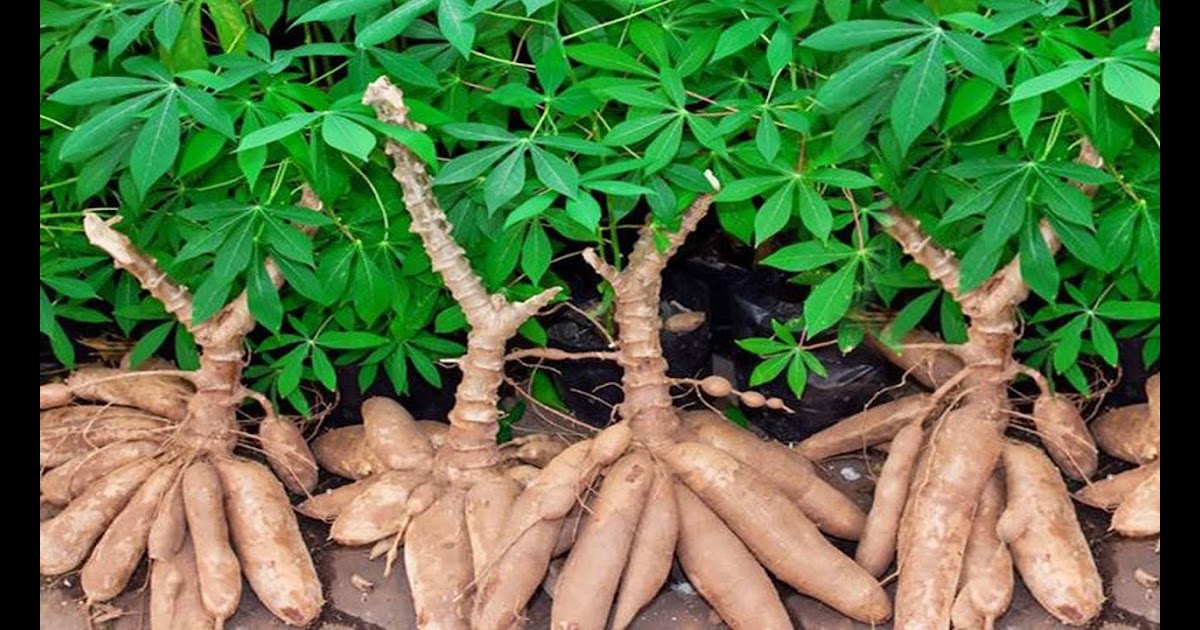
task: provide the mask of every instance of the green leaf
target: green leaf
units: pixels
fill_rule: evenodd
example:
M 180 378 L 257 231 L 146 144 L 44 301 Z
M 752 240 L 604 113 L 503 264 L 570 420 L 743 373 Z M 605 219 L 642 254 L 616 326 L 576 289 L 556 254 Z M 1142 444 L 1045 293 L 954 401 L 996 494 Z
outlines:
M 1160 315 L 1160 305 L 1154 302 L 1142 301 L 1128 301 L 1110 300 L 1103 303 L 1095 309 L 1096 314 L 1107 319 L 1132 321 L 1158 319 Z
M 602 43 L 587 43 L 566 47 L 566 55 L 584 65 L 611 71 L 638 74 L 657 79 L 658 74 L 628 54 L 613 46 Z
M 593 234 L 597 231 L 601 217 L 602 211 L 598 203 L 590 194 L 579 194 L 576 199 L 568 200 L 565 207 L 566 215 Z
M 235 133 L 232 118 L 224 111 L 220 107 L 216 99 L 211 95 L 194 88 L 184 87 L 178 91 L 179 98 L 194 118 L 206 127 L 214 130 L 231 139 L 235 137 Z
M 831 241 L 826 244 L 816 241 L 807 241 L 788 245 L 774 252 L 763 260 L 762 264 L 789 272 L 800 272 L 818 268 L 830 263 L 844 260 L 854 255 L 853 250 L 835 241 Z
M 528 219 L 542 215 L 556 199 L 556 195 L 550 194 L 543 194 L 531 198 L 520 204 L 508 215 L 503 226 L 505 230 Z
M 169 170 L 178 154 L 180 144 L 179 139 L 181 131 L 179 115 L 175 101 L 175 92 L 170 92 L 156 108 L 138 134 L 130 158 L 130 169 L 135 183 L 144 196 L 151 186 Z
M 219 248 L 213 262 L 212 275 L 220 278 L 231 280 L 249 264 L 252 255 L 254 235 L 253 230 L 248 228 L 231 230 L 225 240 Z
M 540 286 L 542 279 L 549 267 L 552 254 L 552 249 L 550 241 L 539 221 L 530 224 L 522 250 L 521 268 L 535 286 Z
M 861 57 L 837 72 L 824 83 L 818 91 L 816 97 L 819 102 L 826 107 L 836 110 L 852 105 L 871 94 L 887 76 L 895 70 L 895 64 L 926 39 L 923 35 L 891 44 Z
M 997 197 L 995 204 L 990 208 L 985 217 L 982 232 L 982 239 L 1001 247 L 1010 237 L 1019 231 L 1025 219 L 1026 211 L 1026 177 L 1022 176 L 1017 181 L 1007 184 Z
M 1081 261 L 1098 269 L 1108 269 L 1106 262 L 1107 249 L 1102 249 L 1094 236 L 1084 228 L 1063 221 L 1051 213 L 1047 218 L 1067 250 Z M 1106 244 L 1111 248 L 1111 242 L 1105 239 Z
M 1117 366 L 1119 355 L 1117 343 L 1107 325 L 1099 318 L 1091 318 L 1091 338 L 1093 346 L 1098 354 L 1111 366 Z
M 524 234 L 523 225 L 504 230 L 487 251 L 484 263 L 484 275 L 495 284 L 499 284 L 511 274 L 516 267 L 521 253 Z
M 967 342 L 967 326 L 960 306 L 949 293 L 944 293 L 941 302 L 939 312 L 939 319 L 943 338 L 946 343 L 959 344 Z
M 1053 303 L 1057 296 L 1060 278 L 1053 256 L 1045 242 L 1035 221 L 1027 221 L 1021 235 L 1019 251 L 1020 270 L 1022 278 L 1033 291 L 1048 302 Z
M 353 285 L 353 303 L 355 310 L 368 325 L 372 323 L 387 310 L 392 300 L 393 287 L 389 286 L 384 277 L 383 271 L 371 257 L 361 250 L 356 261 Z
M 886 20 L 856 20 L 847 22 L 837 23 L 819 30 L 801 41 L 800 45 L 818 50 L 830 52 L 843 51 L 897 38 L 916 35 L 928 32 L 928 28 L 905 22 Z
M 787 376 L 788 386 L 796 398 L 802 398 L 808 376 L 808 368 L 822 377 L 826 376 L 824 368 L 811 353 L 803 351 L 797 351 L 789 364 Z
M 506 203 L 519 194 L 525 184 L 526 170 L 524 158 L 525 152 L 525 146 L 521 146 L 510 154 L 495 167 L 484 181 L 485 202 L 489 212 L 493 211 Z
M 1131 104 L 1153 114 L 1154 107 L 1160 96 L 1160 86 L 1158 81 L 1126 64 L 1115 61 L 1106 62 L 1102 75 L 1103 87 L 1107 93 L 1117 99 Z
M 821 241 L 827 240 L 832 229 L 833 217 L 826 201 L 810 186 L 799 186 L 799 211 L 802 222 L 807 229 Z
M 1097 60 L 1077 60 L 1065 64 L 1061 67 L 1048 73 L 1021 82 L 1015 86 L 1008 103 L 1022 100 L 1055 90 L 1080 78 L 1101 62 Z
M 767 47 L 766 56 L 768 67 L 772 74 L 777 73 L 793 60 L 793 44 L 794 36 L 782 25 L 775 30 Z
M 145 334 L 135 345 L 130 352 L 129 359 L 130 369 L 137 369 L 145 360 L 149 358 L 160 348 L 176 322 L 169 321 L 155 327 Z
M 306 127 L 320 116 L 321 113 L 309 112 L 307 113 L 293 114 L 285 118 L 280 122 L 263 127 L 243 136 L 242 140 L 237 149 L 238 153 L 280 140 L 297 132 Z
M 438 28 L 454 48 L 465 58 L 469 58 L 476 31 L 476 27 L 469 8 L 464 0 L 440 0 L 437 13 L 438 23 Z
M 134 77 L 96 77 L 76 81 L 54 92 L 48 97 L 49 101 L 76 106 L 91 104 L 129 95 L 164 88 L 162 83 Z
M 288 287 L 298 292 L 303 296 L 315 302 L 328 306 L 332 302 L 326 300 L 327 289 L 317 278 L 316 274 L 309 268 L 288 258 L 280 256 L 274 260 L 282 273 Z
M 685 120 L 681 117 L 676 117 L 646 148 L 644 157 L 646 161 L 645 172 L 648 175 L 662 169 L 672 161 L 679 150 L 682 139 L 682 131 Z
M 653 190 L 647 187 L 620 181 L 610 180 L 592 182 L 588 183 L 587 187 L 593 190 L 604 193 L 619 196 L 637 196 L 649 194 L 654 194 Z
M 764 193 L 779 184 L 790 179 L 789 176 L 774 176 L 751 177 L 739 179 L 724 185 L 714 198 L 717 202 L 726 202 L 743 201 Z
M 389 339 L 373 333 L 361 331 L 324 331 L 315 340 L 317 344 L 325 347 L 343 350 L 355 350 L 373 348 L 389 343 Z
M 991 53 L 985 44 L 979 40 L 964 34 L 950 31 L 944 32 L 946 44 L 956 59 L 970 72 L 989 81 L 1000 88 L 1004 88 L 1007 84 L 1003 65 L 999 58 Z
M 964 292 L 972 290 L 982 284 L 996 269 L 1003 251 L 1003 243 L 995 243 L 985 238 L 978 238 L 967 250 L 960 262 L 960 291 Z
M 783 229 L 787 224 L 792 214 L 794 185 L 790 183 L 781 187 L 765 201 L 756 214 L 754 224 L 755 244 L 760 245 Z
M 676 63 L 676 68 L 682 77 L 686 77 L 692 74 L 704 66 L 722 30 L 716 27 L 692 32 L 684 42 Z
M 839 323 L 837 331 L 837 339 L 838 347 L 843 353 L 847 353 L 855 348 L 861 343 L 864 336 L 864 332 L 861 326 L 849 320 L 844 320 Z
M 574 198 L 577 194 L 579 179 L 579 174 L 573 165 L 553 154 L 542 149 L 535 145 L 531 145 L 530 150 L 533 164 L 539 181 L 556 191 L 560 192 L 570 198 Z
M 614 126 L 604 138 L 602 144 L 609 146 L 620 146 L 633 144 L 649 136 L 662 127 L 668 122 L 678 118 L 678 114 L 658 114 L 656 115 L 632 118 Z
M 121 101 L 99 112 L 75 128 L 61 145 L 59 156 L 63 161 L 72 162 L 84 159 L 108 147 L 133 123 L 139 113 L 160 97 L 161 93 L 151 93 L 132 99 Z
M 1081 347 L 1081 335 L 1087 323 L 1087 316 L 1081 315 L 1075 318 L 1056 333 L 1057 343 L 1054 347 L 1053 356 L 1053 366 L 1057 372 L 1062 373 L 1075 364 Z
M 258 323 L 274 333 L 278 333 L 282 323 L 283 309 L 278 292 L 266 270 L 263 260 L 259 259 L 251 265 L 247 280 L 247 300 L 251 314 Z
M 441 169 L 434 181 L 434 185 L 445 185 L 459 183 L 471 180 L 481 175 L 513 148 L 512 145 L 501 145 L 487 148 L 462 155 L 452 160 Z
M 216 273 L 211 273 L 200 285 L 195 291 L 193 299 L 193 323 L 198 324 L 205 321 L 225 305 L 232 285 L 232 277 L 221 277 Z
M 754 368 L 750 376 L 749 381 L 750 387 L 755 387 L 771 381 L 778 377 L 787 366 L 793 355 L 789 353 L 783 353 L 767 359 Z
M 246 35 L 250 28 L 239 0 L 203 0 L 208 8 L 208 15 L 216 29 L 218 41 L 224 53 L 245 51 L 247 46 L 247 39 Z
M 324 117 L 321 130 L 323 140 L 332 147 L 355 156 L 365 161 L 375 146 L 375 136 L 368 130 L 362 126 L 350 120 L 340 116 L 331 114 Z
M 513 142 L 519 139 L 504 128 L 492 125 L 477 123 L 450 123 L 442 126 L 440 130 L 458 139 L 491 142 Z
M 326 389 L 331 391 L 335 391 L 337 385 L 336 372 L 326 353 L 320 347 L 312 347 L 311 360 L 314 373 L 317 378 Z
M 763 356 L 792 350 L 793 345 L 768 338 L 756 337 L 736 340 L 736 344 L 741 348 L 746 351 L 756 355 Z
M 156 38 L 162 47 L 169 48 L 173 46 L 177 38 L 183 22 L 183 10 L 177 2 L 170 2 L 163 5 L 154 22 L 153 29 Z M 110 51 L 110 57 L 117 54 Z
M 924 293 L 908 302 L 895 316 L 883 339 L 888 345 L 897 345 L 901 343 L 905 334 L 914 329 L 924 318 L 931 308 L 935 299 L 943 292 L 939 288 Z
M 824 0 L 823 5 L 826 13 L 834 23 L 843 22 L 848 19 L 852 6 L 851 0 Z M 799 398 L 800 394 L 795 394 Z
M 540 55 L 535 58 L 535 70 L 538 81 L 546 94 L 555 94 L 570 70 L 567 62 L 565 52 L 557 33 L 547 34 L 547 39 L 552 38 L 551 43 L 547 45 Z
M 395 39 L 417 19 L 433 8 L 438 0 L 406 0 L 400 6 L 359 30 L 355 39 L 355 45 L 360 48 L 366 48 Z
M 94 289 L 86 282 L 77 278 L 50 276 L 42 276 L 41 281 L 52 288 L 57 292 L 69 298 L 78 299 L 88 299 L 98 297 Z
M 668 67 L 663 69 L 660 73 L 660 82 L 663 89 L 672 103 L 676 106 L 680 108 L 684 107 L 686 102 L 686 90 L 682 82 L 682 79 L 676 70 Z
M 371 53 L 387 73 L 398 79 L 400 84 L 424 87 L 439 88 L 440 84 L 434 72 L 423 63 L 410 55 L 379 48 L 371 48 Z
M 809 180 L 840 188 L 855 189 L 868 188 L 876 185 L 872 178 L 859 172 L 836 168 L 826 168 L 807 174 Z
M 1028 144 L 1033 128 L 1041 115 L 1042 107 L 1042 96 L 1037 96 L 1032 98 L 1009 103 L 1009 115 L 1024 144 Z
M 487 99 L 517 109 L 527 109 L 535 107 L 544 101 L 544 97 L 531 89 L 518 83 L 509 83 L 504 85 L 487 95 Z
M 316 21 L 333 21 L 351 17 L 382 5 L 387 4 L 387 0 L 327 0 L 308 10 L 293 22 L 293 26 Z
M 759 38 L 773 21 L 769 18 L 754 18 L 740 21 L 723 31 L 718 39 L 710 61 L 712 63 L 741 51 Z
M 972 77 L 959 85 L 951 96 L 943 128 L 947 131 L 970 119 L 986 109 L 997 89 L 995 85 L 978 77 Z
M 629 25 L 629 37 L 631 42 L 662 70 L 669 66 L 669 59 L 667 43 L 668 37 L 660 25 L 648 20 L 636 20 Z
M 805 326 L 809 338 L 837 323 L 849 309 L 855 292 L 857 261 L 855 260 L 839 269 L 815 287 L 805 301 L 803 306 Z
M 899 85 L 891 108 L 890 119 L 903 153 L 918 136 L 938 119 L 946 94 L 946 71 L 940 40 L 935 40 L 920 53 L 913 65 L 907 72 Z
M 174 344 L 174 350 L 176 363 L 179 368 L 185 370 L 195 370 L 199 369 L 199 353 L 194 339 L 184 326 L 177 326 L 175 329 Z
M 160 13 L 161 8 L 153 8 L 142 12 L 137 15 L 124 20 L 108 40 L 108 53 L 111 59 L 119 58 L 122 54 L 142 33 Z M 114 18 L 114 23 L 118 22 Z
M 760 118 L 755 135 L 755 143 L 759 152 L 767 162 L 773 162 L 779 151 L 781 143 L 780 134 L 769 113 L 763 110 Z
M 266 220 L 265 228 L 262 234 L 263 241 L 270 246 L 273 253 L 310 266 L 315 264 L 313 257 L 312 242 L 299 229 L 271 218 Z
M 1041 178 L 1043 185 L 1038 188 L 1038 199 L 1044 203 L 1049 211 L 1066 221 L 1088 228 L 1093 228 L 1091 200 L 1077 188 L 1052 177 L 1047 177 L 1043 174 Z
M 309 347 L 305 345 L 299 345 L 279 360 L 275 365 L 278 369 L 278 378 L 276 386 L 281 396 L 286 396 L 297 390 L 303 371 L 303 361 L 308 355 Z

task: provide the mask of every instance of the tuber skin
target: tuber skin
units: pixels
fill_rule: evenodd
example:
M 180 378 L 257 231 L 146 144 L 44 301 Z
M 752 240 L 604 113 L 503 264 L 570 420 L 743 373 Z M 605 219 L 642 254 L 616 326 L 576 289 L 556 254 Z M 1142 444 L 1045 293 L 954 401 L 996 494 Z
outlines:
M 1099 615 L 1104 599 L 1101 579 L 1086 540 L 1082 533 L 1065 484 L 1053 463 L 1038 449 L 1030 445 L 1009 441 L 1004 445 L 1003 460 L 1006 485 L 1007 506 L 997 524 L 996 533 L 1010 548 L 1015 565 L 1029 591 L 1045 609 L 1066 625 L 1085 626 Z
M 1098 453 L 1096 445 L 1081 415 L 1071 402 L 1060 396 L 1046 392 L 1038 397 L 1034 404 L 1033 414 L 1035 427 L 1046 451 L 1063 472 L 1074 480 L 1085 481 L 1095 473 L 1098 463 Z
M 880 577 L 895 558 L 897 534 L 899 523 L 912 479 L 912 474 L 924 437 L 920 423 L 913 423 L 901 429 L 891 443 L 887 459 L 876 483 L 872 507 L 867 517 L 855 556 L 855 561 L 874 577 Z
M 1005 507 L 1004 484 L 1001 469 L 997 468 L 989 479 L 979 500 L 963 563 L 958 592 L 952 608 L 953 628 L 990 630 L 996 621 L 1010 606 L 1013 594 L 1014 580 L 1012 557 L 1007 546 L 997 535 L 996 526 Z

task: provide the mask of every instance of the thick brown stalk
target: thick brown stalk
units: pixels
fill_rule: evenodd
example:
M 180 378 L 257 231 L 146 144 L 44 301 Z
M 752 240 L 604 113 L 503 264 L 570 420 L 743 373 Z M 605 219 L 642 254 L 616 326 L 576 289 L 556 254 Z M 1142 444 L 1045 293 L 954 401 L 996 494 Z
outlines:
M 235 411 L 242 401 L 241 371 L 244 364 L 243 339 L 255 326 L 245 291 L 204 322 L 198 324 L 193 321 L 193 298 L 186 288 L 170 279 L 153 258 L 133 245 L 129 238 L 112 228 L 120 217 L 105 221 L 95 214 L 87 213 L 83 221 L 85 234 L 91 243 L 108 253 L 117 268 L 126 270 L 139 280 L 140 284 L 191 332 L 200 348 L 200 368 L 188 375 L 198 391 L 188 402 L 187 415 L 176 438 L 182 446 L 217 452 L 231 452 L 236 442 Z M 284 279 L 273 259 L 268 258 L 265 263 L 267 273 L 275 287 L 281 286 Z M 305 191 L 300 205 L 314 209 L 319 207 L 319 199 Z
M 668 261 L 705 216 L 712 202 L 712 194 L 701 194 L 684 212 L 679 230 L 666 236 L 666 247 L 660 250 L 656 241 L 656 227 L 652 220 L 644 226 L 630 256 L 628 267 L 619 273 L 600 259 L 593 249 L 585 250 L 584 259 L 613 286 L 616 297 L 614 318 L 619 328 L 619 346 L 617 362 L 623 369 L 622 381 L 624 400 L 621 406 L 621 417 L 629 422 L 637 438 L 648 444 L 665 442 L 675 433 L 679 421 L 674 409 L 669 389 L 671 382 L 667 375 L 667 364 L 663 355 L 660 338 L 661 320 L 658 310 L 662 285 L 662 273 Z
M 986 482 L 999 459 L 1003 434 L 1007 425 L 1007 385 L 1020 368 L 1011 356 L 1017 336 L 1017 307 L 1028 296 L 1029 288 L 1021 276 L 1019 256 L 1015 258 L 967 294 L 961 291 L 959 263 L 952 252 L 936 244 L 913 217 L 894 207 L 887 210 L 883 229 L 957 301 L 970 321 L 967 342 L 956 349 L 970 372 L 960 375 L 965 405 L 944 415 L 934 426 L 925 451 L 918 465 L 901 525 L 898 545 L 900 574 L 896 596 L 896 630 L 948 628 L 956 581 L 960 571 L 975 508 Z M 1045 220 L 1038 226 L 1052 256 L 1062 244 Z M 1085 141 L 1078 161 L 1096 167 L 1101 163 L 1092 146 Z
M 385 146 L 395 165 L 392 175 L 402 188 L 405 206 L 412 218 L 410 230 L 421 238 L 433 270 L 439 273 L 452 296 L 461 307 L 471 328 L 467 353 L 458 363 L 464 377 L 456 392 L 455 405 L 448 416 L 453 430 L 446 437 L 454 458 L 454 466 L 467 469 L 493 466 L 498 460 L 495 441 L 499 415 L 499 388 L 502 383 L 506 341 L 516 333 L 518 327 L 557 295 L 559 288 L 551 288 L 523 302 L 510 303 L 501 295 L 488 293 L 479 277 L 473 271 L 464 251 L 452 238 L 452 228 L 434 194 L 431 180 L 425 165 L 412 151 L 400 143 L 389 140 Z M 415 131 L 421 131 L 425 128 L 409 118 L 402 92 L 384 76 L 369 85 L 362 102 L 373 107 L 380 121 Z

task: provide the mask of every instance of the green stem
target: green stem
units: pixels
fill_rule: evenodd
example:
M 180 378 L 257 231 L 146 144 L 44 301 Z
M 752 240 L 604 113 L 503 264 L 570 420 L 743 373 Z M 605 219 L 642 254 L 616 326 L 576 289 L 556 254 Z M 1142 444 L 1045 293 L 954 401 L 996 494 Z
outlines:
M 624 16 L 591 26 L 566 35 L 561 38 L 564 43 L 569 40 L 583 35 L 593 31 L 603 29 L 616 24 L 626 21 L 643 14 L 666 5 L 675 0 L 661 0 L 661 1 L 633 12 Z

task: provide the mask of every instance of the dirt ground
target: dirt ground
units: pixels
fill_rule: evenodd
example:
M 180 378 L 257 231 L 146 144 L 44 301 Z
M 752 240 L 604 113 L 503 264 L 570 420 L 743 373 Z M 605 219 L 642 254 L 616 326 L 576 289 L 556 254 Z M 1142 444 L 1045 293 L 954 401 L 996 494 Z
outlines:
M 302 529 L 313 553 L 328 601 L 321 619 L 312 627 L 321 630 L 407 630 L 415 627 L 415 617 L 401 562 L 390 577 L 383 578 L 383 560 L 367 561 L 368 548 L 340 548 L 325 541 L 329 526 L 301 517 Z M 1104 630 L 1157 630 L 1160 626 L 1159 573 L 1161 560 L 1155 550 L 1157 539 L 1124 540 L 1106 532 L 1107 518 L 1101 511 L 1080 507 L 1081 521 L 1093 547 L 1109 599 L 1100 620 L 1092 627 Z M 631 626 L 635 630 L 716 630 L 725 626 L 675 569 L 669 584 Z M 76 572 L 56 579 L 41 579 L 40 626 L 43 630 L 80 630 L 88 628 Z M 134 590 L 91 612 L 97 622 L 91 627 L 103 630 L 140 630 L 148 627 L 145 569 L 133 577 Z M 808 630 L 869 630 L 869 626 L 850 621 L 821 604 L 781 585 L 784 601 L 797 628 Z M 866 507 L 871 499 L 871 469 L 881 463 L 858 457 L 842 457 L 822 464 L 831 479 Z M 1023 587 L 1018 586 L 1011 609 L 996 627 L 1006 630 L 1049 630 L 1067 627 L 1046 614 Z M 227 630 L 262 630 L 287 628 L 262 607 L 246 584 L 239 612 L 226 623 Z M 529 607 L 529 630 L 542 630 L 549 627 L 551 598 L 542 590 Z

